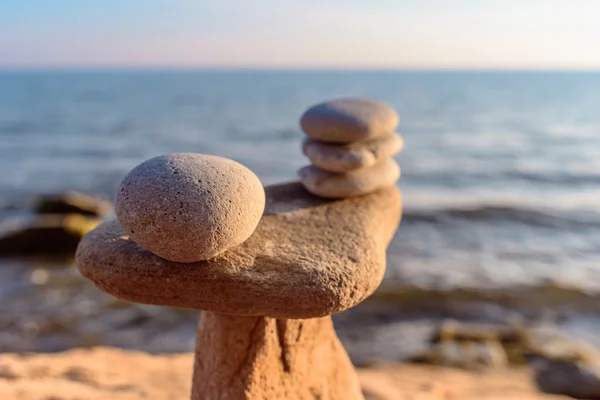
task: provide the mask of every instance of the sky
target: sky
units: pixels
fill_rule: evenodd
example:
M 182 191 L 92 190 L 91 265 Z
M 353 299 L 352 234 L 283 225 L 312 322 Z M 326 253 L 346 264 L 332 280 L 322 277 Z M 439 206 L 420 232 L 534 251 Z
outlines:
M 0 68 L 77 68 L 120 67 L 215 68 L 372 69 L 600 69 L 600 0 L 0 0 Z

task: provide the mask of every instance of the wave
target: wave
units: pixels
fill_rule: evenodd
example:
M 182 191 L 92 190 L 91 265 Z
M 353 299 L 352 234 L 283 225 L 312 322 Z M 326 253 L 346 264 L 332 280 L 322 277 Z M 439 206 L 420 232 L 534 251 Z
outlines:
M 565 186 L 568 185 L 595 184 L 600 183 L 600 174 L 586 173 L 568 174 L 570 173 L 538 173 L 516 172 L 511 172 L 504 175 L 510 179 L 517 179 L 529 182 L 542 183 L 556 184 Z
M 512 171 L 476 172 L 466 172 L 462 171 L 444 172 L 410 173 L 412 171 L 407 171 L 403 173 L 403 179 L 408 179 L 416 182 L 433 184 L 448 187 L 462 187 L 474 185 L 478 186 L 483 182 L 500 182 L 505 181 L 513 184 L 520 181 L 527 184 L 536 184 L 555 185 L 563 187 L 600 184 L 600 174 L 590 173 L 538 172 Z
M 518 223 L 532 226 L 567 229 L 572 228 L 593 228 L 600 227 L 600 213 L 592 212 L 553 212 L 501 205 L 482 205 L 474 207 L 463 207 L 435 209 L 404 209 L 402 223 L 451 223 L 460 221 L 475 222 L 505 222 Z

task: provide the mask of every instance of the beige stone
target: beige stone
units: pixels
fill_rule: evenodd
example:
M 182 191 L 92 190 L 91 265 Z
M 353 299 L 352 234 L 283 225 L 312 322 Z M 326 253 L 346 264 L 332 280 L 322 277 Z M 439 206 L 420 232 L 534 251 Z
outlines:
M 365 142 L 358 142 L 347 144 L 332 144 L 318 141 L 309 138 L 304 141 L 302 147 L 303 152 L 310 160 L 312 164 L 323 170 L 331 172 L 346 172 L 362 168 L 370 167 L 386 158 L 389 158 L 400 152 L 404 143 L 402 137 L 397 134 L 392 134 L 384 137 Z
M 192 393 L 192 400 L 209 399 L 277 399 L 296 400 L 307 399 L 352 400 L 363 399 L 357 375 L 342 345 L 335 334 L 330 317 L 305 320 L 280 320 L 264 317 L 242 317 L 228 316 L 211 313 L 203 313 L 197 340 Z
M 212 259 L 194 263 L 176 263 L 163 259 L 144 249 L 126 235 L 117 221 L 107 222 L 85 236 L 77 250 L 76 258 L 79 270 L 102 290 L 125 300 L 206 310 L 199 326 L 194 364 L 192 399 L 250 400 L 254 399 L 329 400 L 362 400 L 363 396 L 356 373 L 333 328 L 330 314 L 353 306 L 372 293 L 381 282 L 385 268 L 385 250 L 395 231 L 401 215 L 401 199 L 398 189 L 392 186 L 356 199 L 329 201 L 311 195 L 298 182 L 267 187 L 266 211 L 254 233 L 246 242 Z
M 311 165 L 303 168 L 298 172 L 302 183 L 308 191 L 318 196 L 325 198 L 347 198 L 365 195 L 381 188 L 393 186 L 400 176 L 400 169 L 397 163 L 392 159 L 386 159 L 370 167 L 351 171 L 343 173 L 336 173 L 325 171 L 317 167 Z
M 300 123 L 302 129 L 308 136 L 319 141 L 337 143 L 348 143 L 369 140 L 386 136 L 394 132 L 399 124 L 399 116 L 393 108 L 382 102 L 370 99 L 354 98 L 338 99 L 318 104 L 308 109 L 301 118 Z
M 104 223 L 83 238 L 76 253 L 77 265 L 82 274 L 96 283 L 100 289 L 122 299 L 134 302 L 190 308 L 241 315 L 293 319 L 322 317 L 352 307 L 370 295 L 381 282 L 385 270 L 386 248 L 397 227 L 401 212 L 401 198 L 398 189 L 392 185 L 362 197 L 337 201 L 328 201 L 311 195 L 297 182 L 266 187 L 267 203 L 264 215 L 254 233 L 246 242 L 212 259 L 196 263 L 176 263 L 161 258 L 142 248 L 125 233 L 116 221 Z
M 116 195 L 115 211 L 122 227 L 137 243 L 158 256 L 177 262 L 192 262 L 208 259 L 245 241 L 255 229 L 263 213 L 265 202 L 264 190 L 259 180 L 250 169 L 232 160 L 216 156 L 187 153 L 176 153 L 153 158 L 142 163 L 132 170 L 122 181 Z

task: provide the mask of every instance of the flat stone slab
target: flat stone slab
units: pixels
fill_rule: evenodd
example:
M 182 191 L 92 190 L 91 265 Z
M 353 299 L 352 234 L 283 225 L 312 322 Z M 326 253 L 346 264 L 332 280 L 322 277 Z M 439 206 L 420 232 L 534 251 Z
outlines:
M 177 263 L 159 257 L 144 249 L 126 235 L 117 221 L 106 222 L 87 234 L 80 243 L 76 254 L 77 266 L 83 275 L 94 282 L 98 288 L 121 299 L 141 303 L 197 309 L 238 315 L 296 319 L 315 318 L 342 311 L 362 301 L 378 287 L 384 275 L 386 259 L 386 249 L 395 232 L 400 219 L 402 204 L 399 190 L 393 185 L 364 196 L 337 201 L 329 201 L 310 194 L 297 182 L 266 187 L 267 202 L 265 212 L 255 232 L 246 242 L 211 259 L 194 263 Z

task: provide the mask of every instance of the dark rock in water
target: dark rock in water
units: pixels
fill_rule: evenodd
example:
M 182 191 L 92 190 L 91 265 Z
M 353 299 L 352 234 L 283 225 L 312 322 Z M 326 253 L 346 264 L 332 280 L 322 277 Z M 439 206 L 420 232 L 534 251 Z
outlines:
M 77 214 L 67 214 L 65 215 L 46 215 L 38 216 L 32 221 L 28 222 L 18 221 L 7 221 L 3 224 L 7 231 L 0 239 L 0 257 L 17 256 L 60 255 L 69 255 L 74 254 L 81 237 L 87 232 L 95 227 L 100 222 L 99 218 Z
M 50 195 L 43 196 L 39 198 L 34 208 L 34 212 L 41 214 L 79 214 L 99 217 L 107 215 L 112 211 L 112 204 L 108 201 L 77 192 L 68 192 L 60 194 Z
M 503 286 L 493 287 L 482 286 L 478 287 L 460 287 L 452 288 L 422 287 L 418 285 L 404 284 L 400 285 L 385 283 L 367 301 L 375 302 L 381 305 L 392 304 L 398 307 L 408 304 L 412 310 L 417 309 L 424 312 L 434 312 L 459 310 L 478 304 L 492 304 L 516 311 L 536 315 L 541 309 L 553 311 L 557 319 L 562 315 L 569 315 L 574 312 L 600 312 L 600 294 L 574 286 L 551 281 L 522 286 L 514 285 L 510 287 Z
M 600 359 L 594 362 L 554 360 L 542 357 L 539 357 L 532 361 L 532 365 L 535 372 L 535 381 L 540 390 L 546 393 L 565 395 L 578 399 L 600 399 Z
M 579 370 L 583 376 L 591 370 L 592 366 L 596 365 L 600 373 L 600 355 L 596 349 L 587 343 L 551 332 L 544 333 L 524 326 L 498 325 L 475 323 L 465 323 L 449 320 L 441 324 L 431 337 L 429 341 L 429 348 L 424 352 L 412 358 L 412 362 L 455 367 L 473 370 L 530 364 L 541 366 L 543 371 L 542 378 L 552 369 L 548 365 L 554 365 L 558 368 L 569 368 L 573 370 Z M 562 394 L 569 394 L 565 392 L 555 392 Z M 598 387 L 600 395 L 600 384 Z
M 533 352 L 527 357 L 534 372 L 534 379 L 540 390 L 551 394 L 558 394 L 570 396 L 579 399 L 600 399 L 600 354 L 597 349 L 585 342 L 554 335 L 547 337 L 540 335 L 532 343 Z
M 447 366 L 474 370 L 504 367 L 510 364 L 520 364 L 519 355 L 526 352 L 524 338 L 519 330 L 511 327 L 482 324 L 467 324 L 449 320 L 443 323 L 431 337 L 429 343 L 431 347 L 425 352 L 413 358 L 413 362 Z

